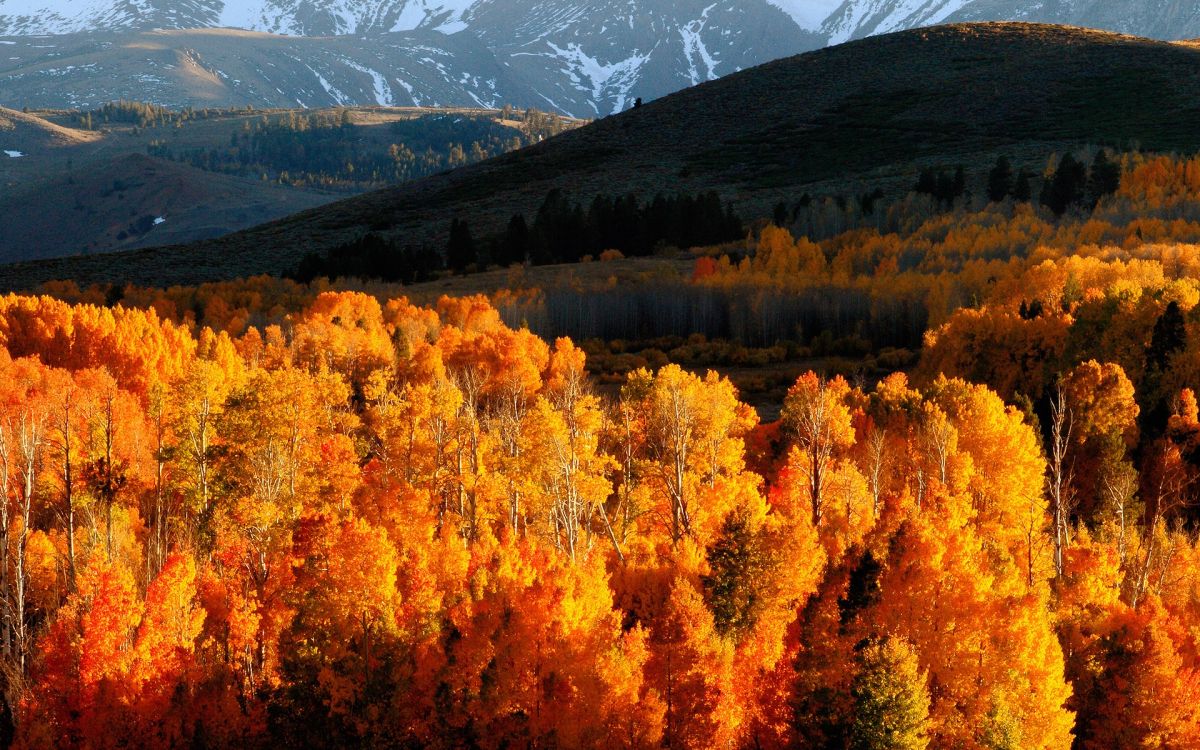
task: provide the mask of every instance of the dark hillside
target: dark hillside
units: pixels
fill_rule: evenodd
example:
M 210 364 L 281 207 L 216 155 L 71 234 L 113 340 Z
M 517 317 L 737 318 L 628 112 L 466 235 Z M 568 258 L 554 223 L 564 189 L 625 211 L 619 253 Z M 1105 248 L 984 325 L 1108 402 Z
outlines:
M 745 216 L 767 215 L 775 202 L 806 192 L 836 192 L 873 184 L 895 194 L 909 188 L 920 165 L 964 165 L 977 173 L 992 164 L 998 151 L 1039 160 L 1055 150 L 1089 144 L 1187 151 L 1200 147 L 1200 48 L 1081 29 L 1031 24 L 956 24 L 877 37 L 770 63 L 679 93 L 506 156 L 408 184 L 342 201 L 213 241 L 92 258 L 77 258 L 7 268 L 5 287 L 30 286 L 48 278 L 169 284 L 289 270 L 308 252 L 323 252 L 373 231 L 405 243 L 443 243 L 453 218 L 468 220 L 476 237 L 498 233 L 516 211 L 531 215 L 553 187 L 586 201 L 596 194 L 718 191 Z

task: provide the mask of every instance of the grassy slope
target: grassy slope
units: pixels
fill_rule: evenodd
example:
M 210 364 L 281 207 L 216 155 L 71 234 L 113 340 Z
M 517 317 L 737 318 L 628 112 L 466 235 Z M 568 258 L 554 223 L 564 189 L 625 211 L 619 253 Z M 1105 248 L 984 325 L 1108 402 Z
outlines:
M 94 258 L 70 259 L 5 268 L 3 286 L 19 289 L 52 278 L 156 284 L 184 283 L 285 270 L 310 250 L 322 251 L 368 231 L 382 231 L 405 241 L 441 241 L 452 216 L 470 217 L 477 236 L 499 231 L 513 212 L 532 214 L 550 188 L 559 187 L 584 198 L 596 193 L 718 190 L 748 215 L 764 215 L 775 202 L 803 191 L 856 190 L 870 182 L 897 191 L 910 186 L 916 164 L 967 164 L 983 170 L 1000 151 L 1030 160 L 1067 146 L 1087 144 L 1138 145 L 1146 149 L 1193 150 L 1200 144 L 1200 48 L 1098 32 L 1029 24 L 948 25 L 878 37 L 775 62 L 702 85 L 507 156 L 414 183 L 346 200 L 214 241 Z
M 110 250 L 175 242 L 190 242 L 262 223 L 343 197 L 213 173 L 134 152 L 121 154 L 104 163 L 103 168 L 40 176 L 36 183 L 0 199 L 0 211 L 11 219 L 0 223 L 0 262 L 22 259 L 59 256 L 71 253 L 102 253 Z M 165 222 L 143 234 L 129 231 L 131 224 L 163 216 Z M 36 161 L 32 154 L 23 160 Z
M 40 117 L 6 108 L 0 106 L 0 141 L 7 150 L 32 151 L 36 149 L 58 146 L 71 146 L 92 142 L 99 139 L 98 134 L 62 126 Z
M 64 113 L 26 114 L 0 108 L 0 150 L 18 150 L 26 155 L 14 160 L 0 154 L 0 243 L 0 263 L 193 242 L 252 227 L 361 192 L 355 189 L 323 190 L 283 186 L 259 179 L 211 173 L 184 163 L 146 157 L 147 147 L 157 141 L 180 155 L 194 149 L 227 148 L 231 136 L 255 125 L 263 116 L 278 118 L 287 110 L 226 111 L 209 119 L 194 119 L 181 125 L 139 129 L 125 123 L 101 124 L 102 132 L 73 129 L 71 115 Z M 433 113 L 477 115 L 487 110 L 459 108 L 357 108 L 349 110 L 361 151 L 384 154 L 395 139 L 391 124 Z M 145 234 L 133 235 L 127 231 L 130 223 L 144 216 L 167 216 L 167 222 Z
M 175 242 L 190 242 L 247 228 L 342 198 L 346 195 L 283 187 L 253 179 L 214 174 L 180 163 L 146 157 L 147 145 L 160 139 L 176 149 L 222 147 L 229 143 L 230 133 L 241 130 L 244 121 L 261 115 L 238 114 L 190 122 L 181 128 L 170 127 L 137 129 L 125 124 L 106 125 L 102 132 L 75 129 L 68 116 L 18 113 L 0 108 L 0 149 L 22 151 L 22 159 L 0 158 L 0 263 L 81 253 L 94 253 Z M 144 236 L 117 238 L 130 224 L 145 215 L 169 217 L 167 222 Z

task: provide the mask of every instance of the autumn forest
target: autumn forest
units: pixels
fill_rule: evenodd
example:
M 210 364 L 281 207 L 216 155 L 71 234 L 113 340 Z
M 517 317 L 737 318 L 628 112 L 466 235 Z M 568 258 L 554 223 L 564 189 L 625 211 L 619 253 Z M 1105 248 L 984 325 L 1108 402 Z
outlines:
M 1200 159 L 1102 151 L 1054 161 L 1080 174 L 1067 197 L 1019 194 L 1017 171 L 997 163 L 990 188 L 863 199 L 806 197 L 747 227 L 746 238 L 691 250 L 690 271 L 649 302 L 604 280 L 575 284 L 574 296 L 606 310 L 572 323 L 555 291 L 514 282 L 494 292 L 415 298 L 397 284 L 268 278 L 166 289 L 45 284 L 39 293 L 0 297 L 0 626 L 5 738 L 20 747 L 983 748 L 1200 748 L 1200 190 Z M 774 411 L 752 408 L 726 367 L 786 362 L 800 363 Z M 674 348 L 631 350 L 628 339 L 688 334 Z M 688 306 L 689 316 L 645 315 L 649 304 Z M 1096 190 L 1097 162 L 1113 183 Z M 1057 190 L 1054 168 L 1036 178 Z

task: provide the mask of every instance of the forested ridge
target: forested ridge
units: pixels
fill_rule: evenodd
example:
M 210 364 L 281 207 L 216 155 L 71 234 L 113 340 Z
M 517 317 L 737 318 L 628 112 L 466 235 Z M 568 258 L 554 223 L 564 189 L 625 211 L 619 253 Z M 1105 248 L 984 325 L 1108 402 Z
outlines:
M 49 284 L 42 295 L 0 297 L 0 633 L 7 729 L 18 746 L 479 747 L 1186 748 L 1200 746 L 1200 408 L 1200 256 L 1196 255 L 1200 161 L 1129 154 L 1111 191 L 1092 192 L 1075 178 L 1061 213 L 1005 192 L 984 204 L 922 193 L 872 207 L 816 198 L 789 207 L 746 239 L 703 250 L 672 292 L 686 300 L 726 293 L 758 314 L 726 320 L 727 339 L 690 338 L 669 356 L 693 364 L 602 365 L 626 344 L 536 336 L 553 295 L 530 288 L 416 304 L 381 285 L 373 293 L 269 278 L 166 290 Z M 855 346 L 884 374 L 870 379 L 807 371 L 790 384 L 778 420 L 764 421 L 727 377 L 694 364 L 742 341 L 739 325 L 762 326 L 763 352 Z M 921 352 L 915 366 L 893 372 L 888 348 L 904 342 Z M 803 323 L 774 336 L 766 326 L 795 313 Z M 578 299 L 615 293 L 604 283 L 574 290 Z
M 564 131 L 568 126 L 565 119 L 531 109 L 519 111 L 507 107 L 487 114 L 431 113 L 390 123 L 382 135 L 370 134 L 371 127 L 354 121 L 351 110 L 343 108 L 315 114 L 292 111 L 283 114 L 265 113 L 231 134 L 228 143 L 201 148 L 178 147 L 165 137 L 153 140 L 148 149 L 150 155 L 180 161 L 205 170 L 269 180 L 298 187 L 307 186 L 355 191 L 416 179 L 483 160 L 527 146 Z M 160 128 L 173 120 L 149 120 Z M 176 119 L 187 114 L 171 113 Z
M 545 140 L 580 125 L 579 121 L 530 108 L 464 109 L 366 107 L 336 107 L 319 110 L 233 108 L 173 109 L 146 102 L 120 100 L 86 111 L 75 110 L 45 113 L 69 126 L 111 136 L 114 132 L 147 137 L 146 154 L 210 171 L 292 186 L 356 192 L 415 179 L 494 157 Z

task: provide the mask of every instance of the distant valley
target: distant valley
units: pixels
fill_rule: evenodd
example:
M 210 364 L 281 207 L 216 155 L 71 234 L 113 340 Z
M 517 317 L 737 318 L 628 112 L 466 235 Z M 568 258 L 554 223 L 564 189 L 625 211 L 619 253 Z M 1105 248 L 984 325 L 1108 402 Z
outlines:
M 217 237 L 368 190 L 463 165 L 540 140 L 577 123 L 532 111 L 391 109 L 208 111 L 189 114 L 130 104 L 89 112 L 25 113 L 0 108 L 0 259 L 0 263 L 188 242 Z

